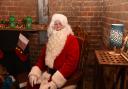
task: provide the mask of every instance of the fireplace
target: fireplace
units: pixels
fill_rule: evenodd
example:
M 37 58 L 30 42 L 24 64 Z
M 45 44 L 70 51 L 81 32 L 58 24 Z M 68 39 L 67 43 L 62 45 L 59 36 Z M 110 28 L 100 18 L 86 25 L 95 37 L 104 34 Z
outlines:
M 14 76 L 16 76 L 16 75 L 24 72 L 29 71 L 30 67 L 29 54 L 29 48 L 28 44 L 26 48 L 23 52 L 22 50 L 18 51 L 20 50 L 15 48 L 17 48 L 17 44 L 19 36 L 19 34 L 22 32 L 18 31 L 6 30 L 1 30 L 0 33 L 0 49 L 3 53 L 4 54 L 2 58 L 0 60 L 0 64 L 4 66 L 7 69 L 8 73 Z M 23 33 L 26 37 L 28 35 L 24 33 Z M 22 59 L 24 58 L 25 60 Z

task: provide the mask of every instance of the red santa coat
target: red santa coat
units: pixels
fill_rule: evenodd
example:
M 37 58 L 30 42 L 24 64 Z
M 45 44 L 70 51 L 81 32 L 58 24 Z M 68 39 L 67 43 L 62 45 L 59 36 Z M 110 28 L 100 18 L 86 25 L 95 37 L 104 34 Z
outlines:
M 78 63 L 79 63 L 79 55 L 80 51 L 79 50 L 79 46 L 77 38 L 73 35 L 69 35 L 67 38 L 65 45 L 63 49 L 59 55 L 58 55 L 54 61 L 54 66 L 52 67 L 56 70 L 58 70 L 53 74 L 52 79 L 52 81 L 54 81 L 58 87 L 62 87 L 65 83 L 67 79 L 71 76 L 72 76 L 73 73 L 76 72 Z M 41 54 L 38 59 L 38 60 L 36 64 L 36 66 L 38 66 L 42 71 L 46 69 L 45 60 L 45 56 L 46 48 L 43 48 Z

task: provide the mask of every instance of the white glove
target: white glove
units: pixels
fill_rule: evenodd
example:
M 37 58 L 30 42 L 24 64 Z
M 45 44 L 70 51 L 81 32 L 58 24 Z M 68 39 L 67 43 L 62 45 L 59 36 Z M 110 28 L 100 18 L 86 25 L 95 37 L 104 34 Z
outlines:
M 41 84 L 40 88 L 38 89 L 57 89 L 57 88 L 56 84 L 52 81 L 44 85 Z
M 37 84 L 38 77 L 34 75 L 30 75 L 32 76 L 29 76 L 29 80 L 30 84 L 32 87 L 36 84 Z

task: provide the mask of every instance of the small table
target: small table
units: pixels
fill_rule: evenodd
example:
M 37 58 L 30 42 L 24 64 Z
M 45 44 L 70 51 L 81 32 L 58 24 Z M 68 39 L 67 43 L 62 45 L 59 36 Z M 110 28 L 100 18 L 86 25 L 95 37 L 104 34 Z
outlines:
M 118 89 L 116 87 L 119 80 L 120 82 L 120 89 L 124 89 L 125 74 L 125 70 L 128 65 L 128 61 L 127 61 L 120 55 L 115 55 L 109 54 L 109 51 L 103 50 L 96 50 L 95 53 L 97 58 L 98 64 L 99 64 L 103 66 L 114 66 L 112 67 L 117 66 L 121 67 L 119 70 L 119 71 L 116 77 L 116 80 L 114 81 L 112 89 Z

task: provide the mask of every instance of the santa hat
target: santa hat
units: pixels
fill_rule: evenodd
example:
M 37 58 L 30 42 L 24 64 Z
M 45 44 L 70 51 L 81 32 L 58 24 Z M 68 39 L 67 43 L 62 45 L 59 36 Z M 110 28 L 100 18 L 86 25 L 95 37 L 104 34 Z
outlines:
M 66 26 L 68 23 L 67 17 L 65 15 L 61 14 L 54 14 L 52 17 L 51 24 L 50 24 L 51 26 L 53 21 L 53 23 L 57 20 L 59 20 L 63 26 Z
M 53 29 L 51 28 L 54 26 L 54 22 L 58 20 L 59 21 L 60 21 L 63 26 L 66 27 L 69 33 L 73 34 L 72 30 L 69 24 L 68 25 L 68 20 L 66 16 L 62 14 L 53 14 L 50 24 L 48 28 L 48 38 L 52 32 Z

